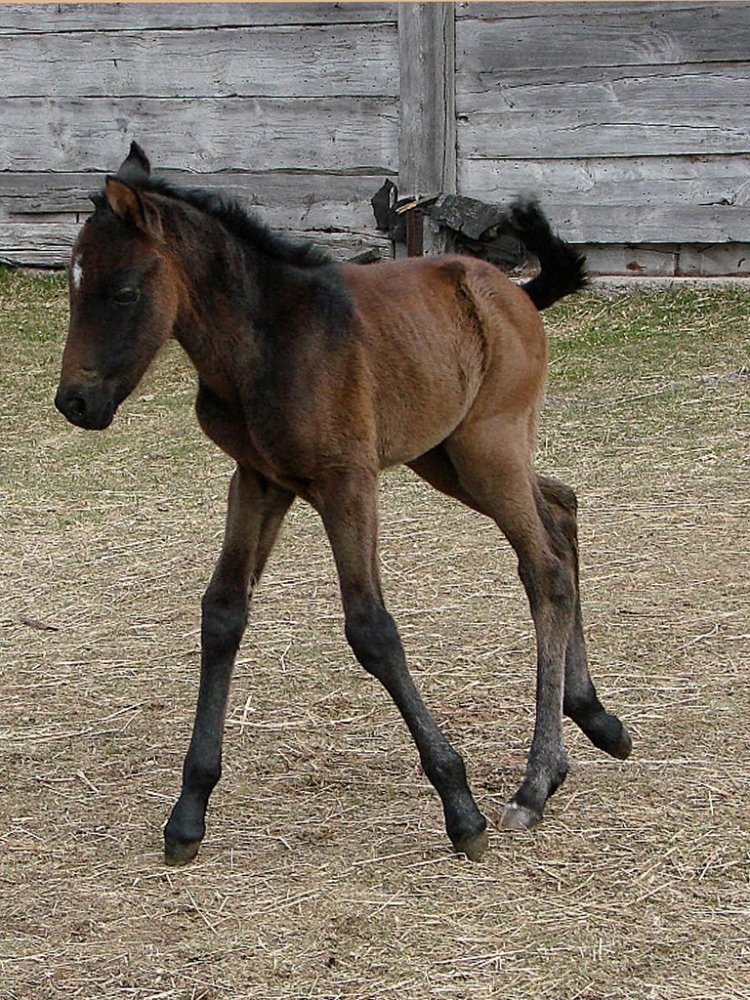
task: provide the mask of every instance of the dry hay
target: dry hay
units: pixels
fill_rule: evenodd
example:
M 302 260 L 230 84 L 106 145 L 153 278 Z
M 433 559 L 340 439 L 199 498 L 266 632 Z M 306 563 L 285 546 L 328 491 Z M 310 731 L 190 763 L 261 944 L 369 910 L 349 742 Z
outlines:
M 207 840 L 196 863 L 178 871 L 161 865 L 161 827 L 176 792 L 196 694 L 199 596 L 219 544 L 228 465 L 194 429 L 188 411 L 192 379 L 173 353 L 105 435 L 84 435 L 69 428 L 50 411 L 64 311 L 59 286 L 14 279 L 3 288 L 3 582 L 1 602 L 3 794 L 0 803 L 0 995 L 3 999 L 218 1000 L 447 998 L 557 1000 L 739 1000 L 750 995 L 748 850 L 750 846 L 747 646 L 749 489 L 747 359 L 740 299 L 727 293 L 683 304 L 668 297 L 624 304 L 590 296 L 550 318 L 557 351 L 540 443 L 540 466 L 575 481 L 581 496 L 585 608 L 593 672 L 605 702 L 623 715 L 635 739 L 634 758 L 623 764 L 602 757 L 568 724 L 571 772 L 537 833 L 494 834 L 486 861 L 476 866 L 450 854 L 436 797 L 420 773 L 413 748 L 387 697 L 358 669 L 344 645 L 333 565 L 312 512 L 296 506 L 258 595 L 251 626 L 240 656 L 227 731 L 225 775 L 212 800 Z M 489 525 L 398 471 L 384 481 L 382 563 L 388 598 L 429 705 L 465 757 L 477 799 L 493 821 L 520 779 L 533 720 L 533 650 L 528 617 L 510 554 Z M 661 303 L 683 311 L 684 340 L 665 349 L 645 338 L 629 353 L 624 332 L 611 346 L 586 339 L 581 329 L 667 322 Z

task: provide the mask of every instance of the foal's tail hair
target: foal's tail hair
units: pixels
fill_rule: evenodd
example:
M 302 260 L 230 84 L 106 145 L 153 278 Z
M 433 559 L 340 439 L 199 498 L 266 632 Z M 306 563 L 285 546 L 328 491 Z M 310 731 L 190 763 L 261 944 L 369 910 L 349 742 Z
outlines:
M 589 281 L 585 266 L 586 258 L 554 233 L 537 200 L 532 197 L 520 197 L 510 205 L 510 226 L 525 247 L 538 258 L 541 269 L 539 274 L 521 286 L 538 310 L 543 310 L 558 300 L 585 287 Z

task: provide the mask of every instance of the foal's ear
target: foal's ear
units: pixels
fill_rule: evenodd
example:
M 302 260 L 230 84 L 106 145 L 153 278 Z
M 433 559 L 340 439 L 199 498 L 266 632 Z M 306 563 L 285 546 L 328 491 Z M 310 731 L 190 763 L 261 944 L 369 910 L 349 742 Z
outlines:
M 117 172 L 117 176 L 126 182 L 130 181 L 135 182 L 148 178 L 151 172 L 150 162 L 146 154 L 137 142 L 132 141 L 128 155 L 121 165 Z
M 105 195 L 108 206 L 118 218 L 130 223 L 143 232 L 149 235 L 158 237 L 161 233 L 161 225 L 157 210 L 146 203 L 137 190 L 131 187 L 117 177 L 107 176 L 105 183 Z

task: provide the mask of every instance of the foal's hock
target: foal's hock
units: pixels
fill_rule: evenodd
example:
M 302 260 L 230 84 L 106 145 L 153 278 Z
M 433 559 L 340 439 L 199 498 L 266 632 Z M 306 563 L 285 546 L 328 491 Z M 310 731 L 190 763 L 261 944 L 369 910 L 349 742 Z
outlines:
M 537 635 L 536 721 L 525 777 L 502 815 L 505 828 L 529 828 L 540 820 L 546 800 L 564 779 L 568 767 L 561 734 L 564 711 L 598 747 L 620 759 L 630 754 L 630 738 L 618 718 L 604 711 L 589 677 L 579 601 L 575 494 L 567 486 L 533 472 L 532 451 L 546 368 L 546 342 L 538 310 L 585 284 L 584 260 L 553 234 L 536 202 L 517 203 L 511 212 L 515 231 L 542 263 L 540 275 L 519 288 L 488 262 L 453 255 L 368 265 L 336 264 L 318 250 L 274 234 L 231 200 L 204 191 L 183 189 L 152 177 L 146 154 L 135 144 L 116 175 L 109 177 L 74 245 L 69 275 L 70 323 L 56 405 L 71 422 L 88 430 L 108 427 L 120 403 L 133 391 L 161 345 L 172 336 L 184 347 L 198 373 L 197 415 L 204 432 L 237 463 L 230 487 L 224 545 L 203 601 L 200 688 L 192 738 L 184 763 L 182 789 L 165 829 L 166 860 L 179 865 L 195 857 L 204 834 L 206 805 L 221 772 L 222 735 L 232 668 L 246 623 L 249 601 L 291 503 L 300 496 L 318 510 L 330 540 L 340 580 L 348 641 L 361 665 L 388 689 L 415 740 L 425 773 L 442 799 L 448 836 L 456 849 L 477 860 L 487 845 L 486 821 L 470 793 L 462 758 L 441 733 L 412 682 L 397 627 L 383 604 L 377 555 L 377 481 L 380 470 L 403 462 L 438 489 L 493 519 L 515 550 Z

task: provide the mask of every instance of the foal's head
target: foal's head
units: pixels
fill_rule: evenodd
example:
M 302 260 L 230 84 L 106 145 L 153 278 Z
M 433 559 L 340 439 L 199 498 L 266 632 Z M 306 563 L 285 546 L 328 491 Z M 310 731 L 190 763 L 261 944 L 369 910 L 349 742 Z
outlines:
M 73 423 L 88 430 L 108 427 L 119 404 L 132 392 L 159 348 L 170 336 L 178 313 L 178 275 L 166 247 L 161 219 L 152 198 L 139 191 L 139 183 L 149 178 L 149 161 L 135 142 L 116 176 L 107 177 L 104 192 L 95 199 L 96 210 L 83 227 L 73 247 L 69 276 L 70 326 L 63 357 L 61 378 L 54 404 Z

